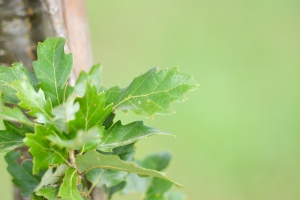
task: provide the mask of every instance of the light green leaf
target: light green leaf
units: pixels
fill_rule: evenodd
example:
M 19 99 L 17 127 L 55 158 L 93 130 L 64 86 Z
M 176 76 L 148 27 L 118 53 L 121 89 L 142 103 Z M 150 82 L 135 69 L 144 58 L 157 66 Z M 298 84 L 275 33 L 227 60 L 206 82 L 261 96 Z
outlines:
M 84 96 L 86 89 L 86 84 L 92 85 L 96 87 L 97 91 L 97 93 L 99 93 L 103 90 L 101 84 L 101 80 L 100 76 L 102 69 L 102 67 L 98 64 L 93 66 L 89 73 L 88 73 L 82 70 L 77 80 L 74 88 L 74 92 L 81 97 Z
M 140 161 L 136 161 L 136 163 L 140 166 L 144 168 L 161 171 L 165 169 L 168 165 L 171 158 L 171 154 L 166 151 L 162 151 L 164 152 L 160 152 L 153 154 L 147 156 L 147 157 Z M 122 193 L 124 194 L 136 192 L 146 193 L 148 189 L 149 186 L 150 188 L 153 184 L 152 183 L 155 178 L 149 177 L 147 178 L 143 177 L 143 178 L 131 173 L 127 176 L 126 181 L 126 186 L 122 189 Z M 164 183 L 168 186 L 168 183 L 162 182 L 163 185 Z
M 25 140 L 24 138 L 24 143 L 30 147 L 29 151 L 33 156 L 33 161 L 34 165 L 33 172 L 35 174 L 39 172 L 39 171 L 43 169 L 47 169 L 51 165 L 58 165 L 64 163 L 68 163 L 67 156 L 67 150 L 65 149 L 60 148 L 56 146 L 51 146 L 50 142 L 46 139 L 46 137 L 53 134 L 57 134 L 55 129 L 52 127 L 46 127 L 42 125 L 36 125 L 35 130 L 35 134 L 27 134 Z
M 54 115 L 53 121 L 54 125 L 60 130 L 66 132 L 64 133 L 69 133 L 69 131 L 68 122 L 75 119 L 75 113 L 78 112 L 79 108 L 79 103 L 75 103 L 74 105 L 75 96 L 72 96 L 68 98 L 67 101 L 60 105 L 55 107 L 52 111 L 53 117 Z
M 35 193 L 39 196 L 42 196 L 49 200 L 58 200 L 62 199 L 58 197 L 58 195 L 59 187 L 57 186 L 47 186 L 42 188 L 37 192 Z
M 50 101 L 51 100 L 46 101 L 42 90 L 39 90 L 37 93 L 32 86 L 27 82 L 15 81 L 17 82 L 10 83 L 9 85 L 13 87 L 17 91 L 17 95 L 20 101 L 21 101 L 18 105 L 22 108 L 26 110 L 29 110 L 28 115 L 38 118 L 34 121 L 36 121 L 39 123 L 50 124 L 52 120 L 51 117 L 51 111 L 52 107 Z
M 83 172 L 87 172 L 91 170 L 96 168 L 111 169 L 124 171 L 132 173 L 135 173 L 141 176 L 151 176 L 160 178 L 168 180 L 172 182 L 177 186 L 180 187 L 184 187 L 171 179 L 167 177 L 164 173 L 153 170 L 140 167 L 133 163 L 122 161 L 118 156 L 112 155 L 104 155 L 93 151 L 89 151 L 91 152 L 88 152 L 83 155 L 78 155 L 76 158 L 76 165 L 79 171 L 83 173 Z
M 13 183 L 21 189 L 22 193 L 23 196 L 28 197 L 33 195 L 34 188 L 39 184 L 40 180 L 41 174 L 36 175 L 32 175 L 32 162 L 28 160 L 24 162 L 20 165 L 17 163 L 17 159 L 23 154 L 20 151 L 16 152 L 14 151 L 10 151 L 12 152 L 7 153 L 5 157 L 5 159 L 8 165 L 7 169 L 12 176 L 13 176 Z
M 94 127 L 86 132 L 82 131 L 78 131 L 78 132 L 75 138 L 66 140 L 62 140 L 58 135 L 49 135 L 47 138 L 54 144 L 67 149 L 72 150 L 79 149 L 83 147 L 86 144 L 85 150 L 92 150 L 89 148 L 96 148 L 100 139 L 100 137 L 103 133 L 103 128 L 101 129 L 97 128 L 99 127 Z M 94 141 L 96 141 L 96 144 L 94 144 Z
M 122 125 L 120 121 L 118 121 L 110 128 L 106 131 L 105 132 L 97 149 L 102 151 L 109 152 L 114 148 L 136 142 L 137 141 L 141 139 L 146 138 L 152 135 L 172 135 L 170 134 L 165 132 L 161 132 L 161 131 L 155 128 L 144 126 L 142 121 L 137 121 L 126 125 Z
M 15 104 L 19 102 L 19 100 L 16 95 L 16 91 L 7 85 L 9 83 L 17 81 L 22 81 L 29 82 L 35 89 L 35 87 L 38 82 L 38 81 L 34 74 L 27 70 L 25 66 L 21 63 L 14 63 L 12 67 L 6 67 L 0 66 L 0 91 L 2 91 L 2 97 L 5 103 L 11 103 Z
M 34 126 L 34 125 L 23 113 L 18 107 L 11 108 L 9 107 L 3 106 L 0 110 L 0 118 L 1 118 L 8 121 L 17 122 L 23 124 L 29 125 L 30 126 Z
M 123 181 L 124 181 L 125 177 L 128 173 L 123 171 L 106 169 L 105 169 L 96 168 L 91 170 L 86 174 L 87 179 L 91 182 L 93 186 L 100 187 L 105 184 L 107 187 L 111 187 L 118 184 Z M 124 146 L 117 148 L 115 148 L 111 155 L 115 155 L 119 156 L 121 160 L 128 161 L 132 161 L 134 152 L 135 152 L 133 143 L 129 145 Z
M 64 102 L 67 81 L 71 73 L 73 64 L 73 54 L 68 54 L 66 55 L 64 51 L 64 46 L 67 41 L 63 38 L 56 37 L 58 38 L 50 38 L 46 39 L 43 43 L 39 43 L 37 48 L 38 60 L 33 63 L 34 71 L 37 77 L 40 81 L 40 88 L 45 92 L 46 99 L 50 98 L 53 106 L 54 107 Z
M 63 182 L 59 190 L 59 195 L 62 199 L 77 200 L 83 200 L 83 199 L 79 192 L 77 188 L 78 174 L 77 174 L 75 169 L 74 168 L 70 168 L 68 169 L 67 169 Z
M 19 128 L 15 125 L 9 122 L 4 121 L 4 125 L 6 126 L 6 130 L 1 130 L 0 133 L 0 153 L 4 153 L 12 150 L 23 145 L 23 139 L 25 138 L 25 134 L 28 133 L 32 133 L 34 132 L 33 128 L 28 126 L 24 125 L 23 124 L 21 128 Z
M 184 100 L 183 94 L 191 90 L 196 89 L 198 85 L 194 79 L 191 76 L 178 72 L 177 66 L 163 70 L 158 70 L 158 68 L 154 68 L 139 76 L 135 78 L 131 84 L 126 88 L 122 89 L 117 86 L 110 89 L 106 92 L 106 96 L 107 100 L 106 105 L 113 103 L 114 106 L 113 109 L 119 109 L 125 112 L 131 110 L 136 113 L 142 115 L 149 117 L 155 114 L 166 114 L 171 113 L 170 107 L 170 103 L 174 101 L 180 102 Z
M 63 179 L 64 176 L 66 171 L 69 167 L 69 166 L 65 164 L 61 164 L 56 168 L 55 172 L 53 172 L 55 167 L 51 167 L 46 171 L 41 180 L 39 184 L 35 189 L 35 191 L 38 191 L 44 186 L 52 185 L 59 182 L 59 181 Z

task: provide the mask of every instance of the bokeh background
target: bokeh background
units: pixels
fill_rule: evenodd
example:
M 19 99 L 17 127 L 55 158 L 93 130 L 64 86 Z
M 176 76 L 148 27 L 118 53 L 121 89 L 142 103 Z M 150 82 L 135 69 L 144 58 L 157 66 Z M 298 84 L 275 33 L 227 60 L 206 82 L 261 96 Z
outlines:
M 124 1 L 116 0 L 105 1 L 101 0 L 88 0 L 87 4 L 95 63 L 100 62 L 103 66 L 103 84 L 108 87 L 116 85 L 126 87 L 137 74 L 156 66 L 164 68 L 178 65 L 181 72 L 192 74 L 201 85 L 199 89 L 185 95 L 190 99 L 184 103 L 171 105 L 177 113 L 169 116 L 155 116 L 154 120 L 145 119 L 147 125 L 154 126 L 162 130 L 171 132 L 178 137 L 154 136 L 139 142 L 137 146 L 137 158 L 162 150 L 170 150 L 174 155 L 167 172 L 170 177 L 185 185 L 184 191 L 191 200 L 300 200 L 300 77 L 300 11 L 300 0 L 294 0 L 164 0 L 128 0 Z M 6 165 L 1 155 L 0 166 L 0 199 L 7 200 L 11 199 L 12 188 L 6 181 L 10 178 L 5 169 Z M 125 124 L 141 118 L 131 112 L 127 115 L 119 113 Z M 126 198 L 118 196 L 114 199 L 138 200 L 140 195 L 132 195 Z

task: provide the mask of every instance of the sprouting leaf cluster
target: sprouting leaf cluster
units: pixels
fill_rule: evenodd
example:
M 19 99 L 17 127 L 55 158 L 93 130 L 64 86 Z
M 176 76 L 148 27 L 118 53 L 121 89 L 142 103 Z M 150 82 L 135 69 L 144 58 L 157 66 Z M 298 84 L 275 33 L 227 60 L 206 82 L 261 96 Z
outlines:
M 101 66 L 96 64 L 89 72 L 81 72 L 74 87 L 67 83 L 72 70 L 73 62 L 73 54 L 65 54 L 64 50 L 65 38 L 50 38 L 38 44 L 38 60 L 33 63 L 34 73 L 30 72 L 20 63 L 15 63 L 10 67 L 0 67 L 0 152 L 5 153 L 9 172 L 13 178 L 13 183 L 21 189 L 23 196 L 38 200 L 43 199 L 55 199 L 76 200 L 91 199 L 91 192 L 98 187 L 104 187 L 110 198 L 114 193 L 119 191 L 123 194 L 134 192 L 142 192 L 144 200 L 171 200 L 184 198 L 183 193 L 170 191 L 171 185 L 182 186 L 166 176 L 162 171 L 166 168 L 171 157 L 170 153 L 164 152 L 150 155 L 143 160 L 135 161 L 134 156 L 135 151 L 134 144 L 139 140 L 152 135 L 171 135 L 155 128 L 146 126 L 140 120 L 125 125 L 118 121 L 114 122 L 115 111 L 120 110 L 125 112 L 131 111 L 143 116 L 149 117 L 155 114 L 171 114 L 170 103 L 175 101 L 179 102 L 184 100 L 183 94 L 197 87 L 197 83 L 188 75 L 178 72 L 178 68 L 172 68 L 161 70 L 154 68 L 136 77 L 127 88 L 114 87 L 107 89 L 102 86 L 100 78 Z M 18 150 L 28 147 L 30 155 Z

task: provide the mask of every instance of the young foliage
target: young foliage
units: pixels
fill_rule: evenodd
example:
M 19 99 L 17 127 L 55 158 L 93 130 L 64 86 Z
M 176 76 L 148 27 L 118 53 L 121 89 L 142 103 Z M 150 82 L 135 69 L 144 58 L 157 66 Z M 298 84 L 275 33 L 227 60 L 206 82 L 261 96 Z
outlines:
M 11 68 L 0 67 L 0 152 L 7 153 L 5 158 L 8 164 L 8 170 L 13 177 L 14 184 L 20 188 L 23 196 L 38 200 L 43 199 L 82 200 L 91 199 L 91 193 L 95 188 L 104 187 L 110 199 L 114 193 L 119 191 L 124 194 L 138 191 L 143 193 L 144 199 L 155 200 L 181 200 L 185 197 L 180 193 L 169 189 L 174 185 L 181 188 L 181 184 L 168 177 L 162 172 L 167 166 L 171 157 L 167 151 L 151 155 L 140 161 L 134 162 L 135 143 L 152 135 L 172 135 L 154 128 L 146 126 L 140 120 L 124 125 L 120 121 L 114 122 L 115 110 L 131 111 L 144 116 L 149 117 L 155 114 L 171 114 L 170 103 L 175 101 L 180 102 L 184 99 L 183 94 L 198 87 L 198 85 L 191 76 L 179 72 L 176 67 L 163 70 L 154 68 L 136 77 L 128 87 L 122 89 L 117 86 L 106 90 L 101 83 L 100 75 L 101 69 L 100 65 L 93 66 L 90 72 L 81 72 L 74 87 L 69 86 L 67 82 L 72 70 L 73 60 L 72 54 L 64 54 L 65 38 L 50 38 L 38 45 L 38 60 L 33 63 L 34 74 L 30 72 L 21 64 L 15 62 Z M 23 146 L 27 146 L 32 157 L 25 160 L 21 156 L 21 152 L 13 150 Z

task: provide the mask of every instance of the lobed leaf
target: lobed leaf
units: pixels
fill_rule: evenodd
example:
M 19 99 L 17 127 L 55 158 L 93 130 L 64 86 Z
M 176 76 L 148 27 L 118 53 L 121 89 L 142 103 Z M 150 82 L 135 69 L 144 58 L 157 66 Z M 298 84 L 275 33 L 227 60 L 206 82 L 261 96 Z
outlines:
M 25 124 L 29 126 L 34 126 L 34 125 L 23 113 L 18 107 L 11 108 L 9 107 L 3 106 L 0 110 L 0 118 L 1 118 L 8 121 L 17 122 L 23 124 Z
M 95 126 L 102 127 L 102 125 L 105 120 L 111 113 L 112 109 L 112 105 L 109 105 L 105 107 L 105 94 L 103 93 L 98 94 L 97 91 L 96 87 L 89 84 L 87 84 L 86 92 L 84 96 L 81 98 L 76 99 L 76 103 L 77 101 L 79 103 L 80 107 L 79 111 L 77 112 L 75 116 L 75 120 L 71 121 L 70 123 L 70 127 L 73 132 L 77 132 L 78 130 L 82 130 L 86 131 L 91 128 Z
M 65 148 L 71 150 L 76 150 L 82 148 L 85 144 L 85 151 L 92 150 L 90 149 L 95 149 L 98 144 L 99 139 L 100 141 L 100 137 L 102 134 L 103 130 L 98 128 L 99 127 L 94 127 L 86 132 L 82 131 L 78 131 L 78 132 L 75 138 L 71 139 L 67 139 L 65 140 L 61 139 L 58 135 L 54 134 L 47 137 L 49 141 L 50 141 L 54 144 L 63 148 Z
M 17 163 L 17 159 L 23 154 L 19 151 L 12 151 L 8 153 L 7 153 L 5 157 L 5 159 L 8 165 L 7 169 L 9 172 L 13 177 L 13 183 L 21 189 L 22 193 L 23 196 L 28 197 L 33 195 L 33 192 L 35 188 L 39 183 L 41 179 L 41 174 L 35 175 L 32 174 L 32 168 L 33 166 L 32 162 L 28 160 L 24 162 L 20 165 Z
M 98 94 L 96 87 L 89 84 L 87 84 L 85 95 L 81 98 L 77 98 L 75 102 L 79 103 L 80 107 L 79 111 L 75 114 L 75 120 L 70 121 L 69 125 L 71 132 L 71 137 L 76 137 L 73 135 L 79 131 L 84 131 L 84 134 L 87 134 L 88 130 L 94 127 L 100 127 L 99 137 L 93 141 L 87 144 L 83 147 L 84 151 L 93 150 L 100 142 L 100 138 L 103 134 L 103 130 L 102 125 L 105 120 L 111 113 L 111 105 L 105 107 L 105 94 L 103 93 Z
M 35 88 L 38 83 L 38 81 L 35 75 L 29 71 L 27 69 L 22 63 L 15 63 L 10 67 L 6 67 L 0 66 L 0 90 L 2 93 L 2 97 L 4 101 L 4 102 L 9 103 L 17 104 L 19 101 L 18 96 L 17 98 L 16 94 L 17 91 L 11 88 L 8 84 L 17 81 L 23 81 L 27 82 Z
M 112 149 L 117 147 L 122 146 L 133 143 L 141 139 L 148 137 L 152 135 L 172 135 L 170 134 L 165 132 L 161 132 L 161 131 L 155 128 L 144 126 L 142 121 L 137 121 L 126 125 L 122 125 L 120 121 L 118 121 L 110 128 L 106 131 L 105 132 L 97 149 L 105 152 L 109 152 L 113 150 Z
M 69 121 L 74 120 L 75 118 L 75 114 L 78 112 L 79 108 L 79 103 L 74 103 L 75 97 L 76 96 L 72 96 L 68 98 L 67 101 L 60 105 L 55 107 L 52 111 L 53 117 L 54 115 L 53 121 L 54 125 L 60 130 L 66 132 L 64 133 L 69 133 Z
M 38 117 L 35 121 L 39 123 L 48 124 L 52 123 L 52 118 L 51 113 L 52 107 L 50 101 L 51 100 L 46 101 L 42 90 L 39 90 L 37 93 L 32 86 L 27 82 L 15 81 L 17 82 L 10 83 L 9 85 L 13 87 L 17 91 L 17 95 L 20 101 L 21 101 L 18 105 L 22 108 L 29 111 L 27 114 L 34 117 Z
M 179 72 L 178 71 L 177 67 L 167 69 L 163 70 L 158 70 L 158 68 L 154 68 L 135 78 L 129 86 L 123 89 L 119 88 L 118 86 L 111 88 L 106 92 L 106 96 L 107 100 L 106 105 L 113 103 L 113 109 L 119 109 L 125 112 L 131 110 L 136 113 L 147 117 L 151 116 L 155 114 L 166 114 L 171 113 L 170 107 L 170 103 L 174 101 L 180 102 L 184 100 L 183 94 L 191 90 L 196 89 L 198 85 L 194 79 L 190 76 Z
M 83 71 L 82 70 L 77 80 L 74 88 L 74 92 L 78 95 L 82 97 L 85 94 L 86 90 L 86 84 L 92 85 L 96 87 L 97 93 L 100 93 L 103 89 L 101 85 L 101 81 L 100 76 L 102 69 L 102 67 L 98 64 L 93 66 L 89 73 Z
M 64 46 L 67 41 L 63 38 L 57 37 L 55 38 L 50 38 L 46 39 L 43 43 L 39 43 L 37 49 L 38 60 L 33 63 L 33 68 L 35 73 L 37 77 L 40 81 L 40 88 L 44 91 L 46 99 L 50 98 L 53 107 L 61 104 L 64 102 L 65 94 L 67 86 L 67 81 L 71 73 L 73 64 L 73 54 L 65 54 L 64 50 Z
M 73 168 L 68 168 L 64 177 L 62 185 L 60 187 L 58 196 L 59 195 L 62 199 L 79 200 L 83 200 L 83 199 L 79 192 L 77 188 L 78 174 L 77 174 L 75 169 Z
M 56 169 L 54 173 L 54 167 L 50 167 L 45 173 L 42 178 L 39 184 L 35 189 L 34 191 L 39 191 L 42 187 L 55 184 L 62 180 L 64 176 L 66 171 L 69 167 L 69 166 L 65 164 L 60 164 Z
M 129 172 L 138 174 L 140 176 L 151 176 L 160 178 L 168 180 L 172 182 L 177 186 L 180 187 L 184 187 L 171 179 L 167 177 L 164 173 L 149 169 L 143 168 L 138 166 L 133 163 L 122 161 L 118 156 L 112 155 L 104 155 L 93 151 L 89 151 L 91 152 L 88 152 L 83 155 L 78 155 L 76 158 L 76 165 L 78 169 L 81 173 L 90 171 L 91 170 L 96 168 L 111 169 Z
M 57 186 L 47 186 L 40 189 L 40 190 L 35 193 L 39 196 L 42 196 L 49 200 L 60 200 L 62 199 L 58 197 L 58 195 L 59 187 Z
M 4 121 L 4 124 L 6 128 L 6 130 L 1 130 L 0 133 L 0 153 L 3 153 L 8 152 L 14 149 L 23 145 L 23 139 L 25 138 L 25 134 L 28 133 L 33 133 L 34 131 L 32 127 L 24 125 L 20 128 L 15 125 L 12 123 Z
M 29 150 L 33 157 L 33 164 L 34 162 L 33 173 L 35 174 L 39 172 L 39 171 L 43 169 L 47 169 L 51 165 L 58 165 L 64 163 L 68 163 L 67 154 L 68 153 L 66 149 L 60 148 L 54 145 L 51 145 L 49 141 L 45 138 L 50 135 L 57 134 L 56 132 L 57 130 L 52 127 L 46 127 L 42 125 L 36 125 L 35 130 L 35 134 L 27 134 L 25 140 L 24 138 L 24 143 L 31 148 Z

